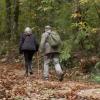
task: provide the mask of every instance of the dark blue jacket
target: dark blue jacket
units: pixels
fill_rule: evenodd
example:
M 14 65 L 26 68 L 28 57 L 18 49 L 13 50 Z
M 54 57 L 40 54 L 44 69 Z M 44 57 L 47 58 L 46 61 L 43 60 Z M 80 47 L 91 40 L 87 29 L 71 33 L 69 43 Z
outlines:
M 36 52 L 37 50 L 38 52 L 38 47 L 39 47 L 38 43 L 34 35 L 32 34 L 28 35 L 24 34 L 21 34 L 20 39 L 20 46 L 19 44 L 20 53 L 24 51 L 25 50 L 31 50 Z

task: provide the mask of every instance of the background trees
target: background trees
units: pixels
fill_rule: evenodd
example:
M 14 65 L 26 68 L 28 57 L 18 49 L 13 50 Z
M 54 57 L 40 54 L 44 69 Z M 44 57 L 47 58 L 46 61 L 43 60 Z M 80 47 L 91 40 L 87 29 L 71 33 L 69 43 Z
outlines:
M 65 61 L 69 59 L 69 58 L 73 56 L 73 52 L 81 52 L 81 54 L 92 55 L 93 53 L 99 55 L 99 51 L 100 45 L 99 46 L 100 37 L 99 35 L 100 31 L 99 26 L 100 28 L 100 0 L 1 0 L 0 3 L 0 44 L 4 44 L 1 47 L 0 51 L 1 53 L 5 51 L 5 47 L 7 51 L 10 44 L 11 45 L 13 43 L 12 47 L 13 46 L 17 44 L 18 44 L 19 34 L 23 31 L 26 26 L 30 26 L 32 28 L 36 35 L 39 39 L 40 40 L 41 33 L 44 31 L 44 26 L 49 24 L 50 25 L 54 27 L 59 33 L 60 34 L 63 41 L 63 45 L 61 49 L 62 49 L 61 53 L 61 61 Z

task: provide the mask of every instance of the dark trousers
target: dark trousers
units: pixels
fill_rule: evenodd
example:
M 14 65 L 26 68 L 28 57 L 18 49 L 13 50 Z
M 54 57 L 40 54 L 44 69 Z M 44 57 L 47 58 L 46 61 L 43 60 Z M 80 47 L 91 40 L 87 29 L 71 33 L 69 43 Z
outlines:
M 32 59 L 34 52 L 35 51 L 26 50 L 24 52 L 23 50 L 25 61 L 25 65 L 26 73 L 31 72 L 32 72 Z

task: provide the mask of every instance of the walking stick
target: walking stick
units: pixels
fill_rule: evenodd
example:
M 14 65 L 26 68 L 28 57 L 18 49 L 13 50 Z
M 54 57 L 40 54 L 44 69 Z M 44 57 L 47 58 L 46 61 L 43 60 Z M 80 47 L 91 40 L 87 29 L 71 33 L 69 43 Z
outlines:
M 42 57 L 44 57 L 40 55 L 38 51 L 36 54 L 36 61 L 38 69 L 38 78 L 40 78 L 40 74 L 39 76 L 40 72 L 40 63 Z
M 37 61 L 38 73 L 38 79 L 39 77 L 39 66 L 40 68 L 39 63 L 40 63 L 39 60 L 39 53 L 37 51 Z

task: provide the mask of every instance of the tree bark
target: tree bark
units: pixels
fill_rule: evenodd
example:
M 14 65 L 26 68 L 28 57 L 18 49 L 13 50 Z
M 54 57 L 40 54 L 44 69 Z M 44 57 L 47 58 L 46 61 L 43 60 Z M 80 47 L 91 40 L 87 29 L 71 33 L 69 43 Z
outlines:
M 14 6 L 13 19 L 13 32 L 11 33 L 15 33 L 13 35 L 17 35 L 18 31 L 18 27 L 19 15 L 19 0 L 14 0 Z M 17 36 L 15 36 L 15 37 L 16 37 Z
M 6 2 L 6 32 L 10 34 L 11 32 L 11 1 L 9 0 L 4 1 Z

